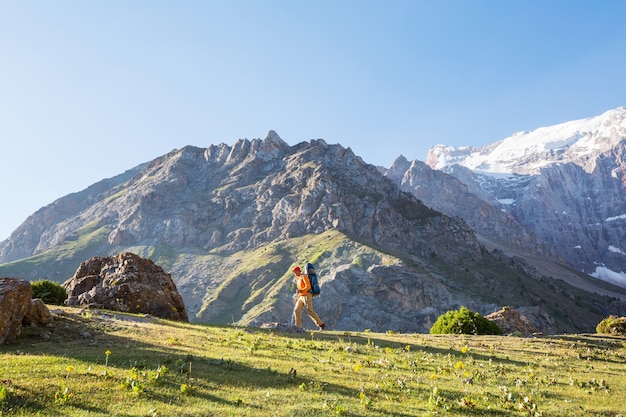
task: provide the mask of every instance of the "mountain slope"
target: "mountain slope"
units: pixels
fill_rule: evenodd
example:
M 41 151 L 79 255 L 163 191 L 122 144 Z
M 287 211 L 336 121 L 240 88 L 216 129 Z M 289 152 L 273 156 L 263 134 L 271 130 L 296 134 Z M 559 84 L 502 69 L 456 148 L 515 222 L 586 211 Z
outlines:
M 453 148 L 439 145 L 431 149 L 426 162 L 432 168 L 451 174 L 465 185 L 476 196 L 514 219 L 558 255 L 568 265 L 609 282 L 626 287 L 626 248 L 624 238 L 626 232 L 626 107 L 621 107 L 598 116 L 520 133 L 493 144 L 481 147 Z M 459 214 L 465 218 L 472 215 Z
M 557 255 L 550 246 L 546 245 L 534 234 L 520 224 L 512 215 L 500 209 L 497 201 L 487 192 L 477 185 L 472 187 L 473 183 L 465 184 L 454 176 L 431 168 L 423 162 L 415 160 L 410 162 L 401 156 L 397 158 L 389 169 L 378 168 L 385 175 L 393 180 L 405 191 L 413 194 L 430 207 L 448 215 L 463 218 L 477 235 L 481 236 L 498 237 L 505 243 L 518 246 L 533 254 L 556 259 Z M 453 169 L 460 170 L 455 165 Z
M 486 314 L 504 305 L 540 307 L 554 319 L 542 323 L 545 331 L 592 329 L 599 320 L 620 306 L 618 302 L 540 277 L 522 261 L 487 251 L 464 221 L 426 207 L 348 149 L 317 140 L 290 146 L 271 131 L 265 139 L 239 140 L 232 147 L 222 144 L 204 149 L 190 146 L 175 150 L 137 169 L 127 181 L 117 181 L 93 194 L 89 202 L 64 211 L 55 210 L 56 205 L 68 206 L 64 198 L 32 215 L 22 227 L 28 231 L 37 223 L 45 224 L 38 239 L 16 233 L 0 244 L 0 254 L 29 253 L 19 260 L 3 255 L 0 274 L 34 279 L 44 277 L 62 281 L 69 277 L 80 262 L 90 257 L 130 251 L 152 259 L 172 274 L 192 320 L 215 323 L 259 324 L 264 321 L 289 321 L 292 307 L 292 265 L 312 261 L 320 272 L 323 296 L 316 300 L 316 309 L 330 327 L 351 330 L 369 328 L 376 331 L 426 332 L 438 315 L 464 305 Z

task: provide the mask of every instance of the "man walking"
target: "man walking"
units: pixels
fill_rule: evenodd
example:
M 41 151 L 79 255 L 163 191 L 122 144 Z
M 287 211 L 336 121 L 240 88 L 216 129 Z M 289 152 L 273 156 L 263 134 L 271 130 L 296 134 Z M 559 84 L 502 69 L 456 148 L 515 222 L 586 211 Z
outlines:
M 302 329 L 302 311 L 306 306 L 306 311 L 309 316 L 322 331 L 326 326 L 325 325 L 313 309 L 313 297 L 310 291 L 311 290 L 311 286 L 309 278 L 306 274 L 302 274 L 300 267 L 296 266 L 293 270 L 295 277 L 295 282 L 297 290 L 297 297 L 295 301 L 294 314 L 296 326 Z

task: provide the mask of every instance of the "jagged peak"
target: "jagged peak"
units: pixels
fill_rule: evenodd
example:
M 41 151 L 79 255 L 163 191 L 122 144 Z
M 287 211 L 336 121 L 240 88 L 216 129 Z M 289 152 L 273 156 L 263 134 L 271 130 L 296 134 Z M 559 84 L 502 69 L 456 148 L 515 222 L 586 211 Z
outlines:
M 269 130 L 264 139 L 262 140 L 265 142 L 270 142 L 282 144 L 286 144 L 286 142 L 279 136 L 277 132 L 273 130 Z
M 408 160 L 402 155 L 400 155 L 393 161 L 389 169 L 383 168 L 379 168 L 379 171 L 390 178 L 399 182 L 401 182 L 402 178 L 404 174 L 409 168 L 410 164 Z
M 396 168 L 408 167 L 410 163 L 404 155 L 400 154 L 392 163 L 391 167 L 393 170 L 394 166 Z
M 402 154 L 401 154 L 394 160 L 399 162 L 401 163 L 408 162 L 407 158 Z
M 262 141 L 258 144 L 258 148 L 256 150 L 256 156 L 263 160 L 267 160 L 274 159 L 281 156 L 289 149 L 289 145 L 273 130 L 270 130 Z

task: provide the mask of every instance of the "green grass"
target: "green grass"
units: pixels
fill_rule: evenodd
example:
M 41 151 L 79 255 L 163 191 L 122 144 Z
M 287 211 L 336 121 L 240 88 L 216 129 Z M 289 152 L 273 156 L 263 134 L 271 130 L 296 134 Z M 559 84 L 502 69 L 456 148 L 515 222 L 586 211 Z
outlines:
M 223 277 L 221 283 L 211 292 L 211 296 L 204 299 L 203 304 L 196 316 L 197 320 L 223 324 L 236 322 L 247 324 L 259 313 L 273 309 L 279 301 L 280 296 L 285 293 L 293 294 L 293 275 L 291 270 L 294 265 L 304 266 L 305 262 L 312 262 L 319 267 L 320 263 L 333 257 L 338 249 L 343 247 L 347 240 L 346 235 L 333 230 L 317 235 L 311 235 L 275 242 L 254 250 L 236 252 L 227 256 L 213 253 L 204 256 L 205 259 L 212 259 L 212 273 Z M 350 243 L 353 251 L 359 245 Z
M 80 263 L 91 257 L 91 253 L 101 253 L 103 249 L 109 248 L 107 237 L 110 232 L 110 228 L 99 226 L 97 222 L 92 222 L 79 229 L 71 236 L 66 239 L 61 245 L 29 257 L 1 265 L 0 270 L 0 276 L 23 277 L 35 274 L 37 279 L 47 279 L 57 282 L 62 282 L 73 275 Z M 50 268 L 51 263 L 55 265 L 54 269 Z
M 53 327 L 26 328 L 15 343 L 0 347 L 0 415 L 19 416 L 347 416 L 429 416 L 617 416 L 623 413 L 626 394 L 626 338 L 595 335 L 566 335 L 531 339 L 499 336 L 349 333 L 336 331 L 284 334 L 258 329 L 178 323 L 132 316 L 107 317 L 96 311 L 80 315 L 77 309 L 63 308 L 63 313 L 55 316 Z

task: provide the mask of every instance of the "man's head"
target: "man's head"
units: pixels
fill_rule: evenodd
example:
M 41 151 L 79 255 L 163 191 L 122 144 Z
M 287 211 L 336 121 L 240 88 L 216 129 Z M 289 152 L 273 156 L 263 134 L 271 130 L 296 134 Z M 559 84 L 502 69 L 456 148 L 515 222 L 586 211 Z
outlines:
M 297 266 L 291 271 L 294 272 L 298 277 L 301 273 L 301 270 L 299 266 Z

